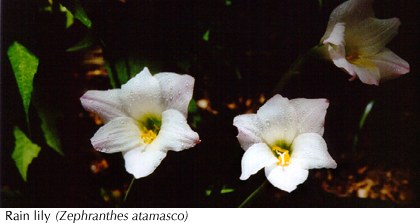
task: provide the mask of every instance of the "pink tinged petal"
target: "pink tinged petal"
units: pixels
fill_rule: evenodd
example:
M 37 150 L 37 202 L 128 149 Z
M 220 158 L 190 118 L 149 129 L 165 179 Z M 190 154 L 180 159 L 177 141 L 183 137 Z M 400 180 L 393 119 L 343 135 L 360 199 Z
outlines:
M 194 78 L 188 75 L 181 75 L 174 73 L 157 73 L 154 77 L 159 81 L 162 93 L 161 95 L 163 103 L 166 106 L 165 109 L 174 109 L 180 111 L 186 118 L 187 116 L 189 103 L 191 100 L 193 93 L 194 82 L 195 82 Z
M 80 99 L 81 103 L 85 110 L 95 113 L 100 116 L 100 117 L 105 123 L 111 120 L 116 117 L 127 116 L 123 110 L 121 102 L 119 101 L 119 97 L 120 90 L 115 89 L 113 90 L 101 91 L 93 90 L 87 91 Z
M 139 148 L 123 152 L 123 156 L 125 161 L 125 167 L 128 173 L 132 174 L 136 178 L 140 178 L 145 177 L 153 173 L 158 166 L 160 165 L 161 161 L 165 158 L 167 153 L 159 150 L 150 150 L 146 149 L 145 151 Z
M 161 91 L 159 82 L 156 78 L 152 76 L 147 68 L 144 68 L 141 72 L 127 82 L 126 84 L 122 85 L 121 90 L 120 99 L 123 104 L 124 109 L 129 114 L 136 119 L 140 119 L 145 114 L 158 114 L 160 115 L 163 110 L 163 106 L 160 101 L 161 97 Z
M 251 146 L 257 143 L 261 143 L 262 141 L 261 137 L 260 137 L 262 125 L 259 119 L 256 114 L 242 114 L 244 115 L 239 115 L 234 118 L 233 125 L 237 127 L 238 129 L 238 133 L 237 137 L 240 144 L 243 149 L 246 150 Z
M 162 116 L 162 123 L 161 128 L 157 137 L 149 146 L 154 149 L 157 149 L 165 151 L 169 150 L 176 151 L 181 151 L 193 147 L 200 142 L 199 135 L 191 129 L 182 113 L 173 109 L 163 111 Z
M 276 164 L 270 166 L 265 168 L 265 174 L 269 182 L 274 186 L 282 190 L 289 192 L 289 193 L 296 189 L 298 185 L 302 183 L 307 179 L 308 175 L 308 170 L 302 168 L 296 163 L 292 162 L 290 165 L 283 167 Z
M 336 168 L 337 164 L 328 152 L 327 145 L 325 141 L 319 134 L 315 133 L 305 133 L 298 136 L 294 141 L 292 145 L 292 150 L 291 159 L 292 163 L 296 163 L 304 169 L 334 168 Z
M 327 44 L 328 46 L 328 51 L 330 55 L 330 57 L 333 62 L 337 67 L 342 68 L 349 74 L 354 77 L 356 75 L 352 65 L 347 61 L 346 56 L 345 43 L 346 45 L 344 38 L 345 28 L 345 24 L 343 23 L 336 23 L 331 34 L 327 39 L 323 41 L 323 44 Z
M 242 173 L 240 177 L 241 180 L 245 180 L 247 179 L 252 175 L 256 173 L 261 169 L 265 167 L 270 166 L 276 163 L 278 160 L 274 155 L 269 147 L 264 143 L 257 143 L 259 144 L 255 144 L 248 149 L 244 154 L 242 160 Z
M 297 122 L 296 111 L 287 98 L 283 98 L 281 95 L 277 94 L 270 99 L 257 111 L 257 115 L 262 123 L 262 137 L 270 146 L 276 143 L 280 140 L 287 144 L 291 144 L 293 140 L 297 133 Z
M 373 17 L 374 13 L 372 8 L 372 4 L 373 0 L 350 0 L 341 4 L 333 10 L 330 16 L 326 31 L 324 35 L 321 39 L 321 43 L 322 42 L 329 37 L 336 23 L 343 22 L 349 24 L 356 24 L 365 19 L 369 17 Z
M 388 43 L 397 35 L 399 26 L 401 24 L 398 18 L 382 19 L 373 18 L 369 18 L 357 24 L 348 29 L 346 33 L 346 41 L 349 49 L 356 49 L 356 50 L 360 57 L 365 57 L 372 56 L 382 51 L 386 44 Z
M 96 150 L 107 153 L 111 153 L 127 151 L 135 148 L 142 147 L 143 143 L 142 145 L 140 138 L 140 131 L 135 120 L 127 117 L 119 117 L 110 121 L 106 124 L 100 128 L 98 130 L 91 139 L 91 143 Z
M 297 123 L 298 133 L 317 133 L 322 136 L 324 132 L 324 127 L 325 117 L 329 103 L 327 99 L 309 99 L 297 98 L 299 99 L 294 99 L 289 102 L 294 106 L 298 118 Z
M 379 68 L 381 79 L 387 80 L 388 79 L 392 79 L 404 74 L 408 73 L 410 71 L 410 67 L 408 63 L 403 59 L 401 58 L 391 51 L 389 49 L 385 48 L 385 49 L 376 55 L 371 59 L 374 64 Z
M 361 59 L 363 60 L 358 60 L 358 64 L 357 65 L 353 65 L 353 68 L 359 78 L 363 83 L 371 85 L 379 85 L 380 75 L 379 70 L 373 62 L 367 59 Z

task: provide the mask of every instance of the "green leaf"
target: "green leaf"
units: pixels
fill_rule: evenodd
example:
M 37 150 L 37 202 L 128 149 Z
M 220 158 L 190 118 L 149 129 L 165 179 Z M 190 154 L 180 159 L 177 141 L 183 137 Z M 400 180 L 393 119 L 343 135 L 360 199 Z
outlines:
M 220 194 L 222 194 L 231 193 L 235 191 L 235 189 L 226 187 L 227 186 L 223 186 L 221 190 L 220 189 Z
M 194 113 L 198 111 L 196 103 L 197 102 L 193 99 L 192 98 L 188 106 L 188 112 L 190 113 Z
M 12 159 L 14 160 L 17 167 L 24 181 L 28 180 L 27 179 L 27 173 L 28 167 L 32 161 L 33 159 L 37 157 L 41 149 L 38 145 L 33 143 L 19 128 L 20 127 L 14 127 L 15 146 L 14 150 L 12 154 Z
M 60 11 L 64 13 L 65 13 L 66 19 L 66 28 L 69 28 L 72 24 L 73 26 L 74 21 L 74 17 L 72 13 L 64 6 L 61 4 L 59 4 Z
M 128 66 L 126 62 L 127 61 L 123 59 L 119 59 L 115 64 L 115 70 L 117 74 L 118 79 L 120 83 L 120 84 L 124 84 L 129 80 L 130 74 L 129 76 Z
M 64 156 L 64 154 L 61 148 L 61 142 L 59 137 L 58 130 L 56 125 L 56 121 L 59 116 L 59 114 L 54 112 L 50 110 L 46 110 L 45 108 L 38 107 L 37 109 L 39 117 L 40 117 L 41 121 L 41 128 L 43 132 L 47 145 L 49 146 L 60 155 Z
M 91 20 L 89 18 L 86 13 L 84 9 L 81 5 L 79 0 L 60 0 L 61 4 L 67 8 L 74 16 L 74 18 L 75 18 L 81 22 L 84 25 L 89 28 L 91 28 L 92 24 Z
M 374 104 L 374 100 L 373 100 L 369 102 L 366 106 L 363 114 L 360 120 L 359 125 L 359 129 L 362 129 L 365 123 L 366 119 L 371 111 Z
M 14 41 L 8 49 L 7 54 L 13 70 L 17 83 L 18 87 L 23 103 L 24 109 L 26 114 L 26 118 L 27 122 L 29 121 L 28 112 L 31 99 L 31 95 L 33 90 L 33 80 L 38 68 L 39 62 L 38 58 L 25 47 L 18 42 Z
M 208 30 L 203 34 L 202 39 L 207 42 L 209 41 L 210 34 L 210 30 Z
M 110 66 L 108 62 L 106 62 L 104 66 L 107 72 L 110 82 L 111 87 L 113 88 L 117 88 L 117 85 L 115 80 L 114 75 Z
M 228 6 L 232 5 L 232 0 L 225 0 L 225 5 Z
M 66 51 L 69 52 L 74 52 L 78 51 L 83 50 L 92 46 L 93 46 L 95 42 L 94 37 L 90 32 L 84 37 L 84 38 L 73 46 L 67 49 Z

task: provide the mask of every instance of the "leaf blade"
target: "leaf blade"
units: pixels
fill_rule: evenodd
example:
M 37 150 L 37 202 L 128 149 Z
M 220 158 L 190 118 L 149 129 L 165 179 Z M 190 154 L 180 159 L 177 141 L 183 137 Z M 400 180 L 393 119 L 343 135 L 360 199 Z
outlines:
M 38 68 L 39 63 L 39 59 L 23 45 L 16 41 L 9 46 L 7 53 L 9 60 L 11 64 L 22 100 L 26 116 L 26 120 L 29 121 L 28 115 L 29 107 L 31 99 L 33 88 L 33 80 Z
M 19 127 L 15 126 L 13 131 L 15 139 L 15 146 L 14 150 L 12 154 L 12 159 L 14 160 L 19 172 L 21 175 L 24 181 L 27 181 L 27 174 L 28 168 L 34 158 L 38 157 L 38 155 L 41 149 L 38 145 L 34 143 L 21 131 Z

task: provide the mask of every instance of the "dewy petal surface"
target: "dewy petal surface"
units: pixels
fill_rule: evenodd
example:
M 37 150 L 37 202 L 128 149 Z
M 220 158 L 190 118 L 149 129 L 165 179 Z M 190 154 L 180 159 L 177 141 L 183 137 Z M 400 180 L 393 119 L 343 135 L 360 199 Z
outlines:
M 186 119 L 181 112 L 173 109 L 169 109 L 162 113 L 162 125 L 157 138 L 153 141 L 149 147 L 153 148 L 157 148 L 164 151 L 170 150 L 175 151 L 179 151 L 193 147 L 200 142 L 198 134 L 192 130 L 188 124 Z
M 410 70 L 409 64 L 404 60 L 394 53 L 385 47 L 384 50 L 379 53 L 371 58 L 371 61 L 376 64 L 376 65 L 379 69 L 381 75 L 381 79 L 385 80 L 395 78 L 399 76 L 400 75 L 408 73 Z
M 296 111 L 297 117 L 298 117 L 297 122 L 298 133 L 317 133 L 322 136 L 324 132 L 324 126 L 325 118 L 327 110 L 329 103 L 327 99 L 310 99 L 298 98 L 289 101 L 294 107 Z
M 296 112 L 293 106 L 289 102 L 288 98 L 283 98 L 282 96 L 277 94 L 267 101 L 257 112 L 257 116 L 261 119 L 262 124 L 262 138 L 270 145 L 275 144 L 279 139 L 290 145 L 297 133 L 297 126 L 296 128 L 297 121 Z
M 238 133 L 237 137 L 243 149 L 246 150 L 251 146 L 257 143 L 261 143 L 262 141 L 260 134 L 262 131 L 262 126 L 261 122 L 257 116 L 256 114 L 242 114 L 244 115 L 239 115 L 234 118 L 234 120 L 233 125 L 237 127 L 238 131 Z
M 186 118 L 188 111 L 188 106 L 193 94 L 194 78 L 188 75 L 181 75 L 174 73 L 170 73 L 164 72 L 166 73 L 159 73 L 154 76 L 159 82 L 161 89 L 161 95 L 162 99 L 165 109 L 174 109 L 180 111 Z
M 327 145 L 324 139 L 319 134 L 315 133 L 305 133 L 296 137 L 292 145 L 292 151 L 291 160 L 293 163 L 297 163 L 304 169 L 334 168 L 336 168 L 337 165 L 328 152 Z
M 149 149 L 144 150 L 137 148 L 135 149 L 123 152 L 123 156 L 125 161 L 125 166 L 126 170 L 136 178 L 139 178 L 147 176 L 154 172 L 155 169 L 160 165 L 161 161 L 165 158 L 167 153 L 160 150 L 147 150 Z
M 272 165 L 265 168 L 265 174 L 270 183 L 276 187 L 280 189 L 285 191 L 290 192 L 296 189 L 297 185 L 301 184 L 307 179 L 309 172 L 308 170 L 304 169 L 294 162 L 289 165 L 284 167 L 276 165 Z
M 100 116 L 100 117 L 105 123 L 108 122 L 114 118 L 122 116 L 127 116 L 123 109 L 122 105 L 119 99 L 120 89 L 114 89 L 112 90 L 102 91 L 94 90 L 90 90 L 85 93 L 80 99 L 81 103 L 85 110 L 92 112 Z
M 242 164 L 242 174 L 240 177 L 241 180 L 245 180 L 247 179 L 252 175 L 256 173 L 261 169 L 268 166 L 275 164 L 276 164 L 277 160 L 277 159 L 274 155 L 269 147 L 264 143 L 260 143 L 252 145 L 245 153 L 244 153 L 241 164 Z
M 144 68 L 141 72 L 131 79 L 125 84 L 121 88 L 120 100 L 123 104 L 124 109 L 129 114 L 135 119 L 139 119 L 145 114 L 161 114 L 163 110 L 163 106 L 161 102 L 161 90 L 159 82 L 156 78 L 152 76 L 147 68 Z
M 137 125 L 136 121 L 128 117 L 119 117 L 110 121 L 99 129 L 94 135 L 91 139 L 91 143 L 96 150 L 107 153 L 124 152 L 136 148 L 142 148 L 143 144 L 140 139 L 140 131 Z

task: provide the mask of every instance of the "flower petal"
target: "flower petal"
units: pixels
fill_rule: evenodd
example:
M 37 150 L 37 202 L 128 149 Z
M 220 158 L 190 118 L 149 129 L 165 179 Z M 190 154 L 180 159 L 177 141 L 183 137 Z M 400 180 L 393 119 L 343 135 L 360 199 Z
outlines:
M 96 150 L 107 153 L 112 153 L 130 150 L 131 149 L 140 147 L 144 146 L 140 140 L 140 131 L 135 120 L 127 117 L 119 117 L 110 121 L 106 124 L 100 128 L 98 130 L 91 139 L 91 143 Z
M 161 128 L 157 137 L 149 146 L 150 147 L 165 151 L 169 150 L 176 151 L 181 151 L 193 147 L 200 142 L 199 135 L 191 129 L 182 113 L 178 111 L 173 109 L 169 109 L 162 113 L 162 123 Z
M 271 151 L 271 149 L 264 143 L 259 143 L 253 145 L 246 151 L 245 152 L 242 159 L 242 173 L 240 177 L 241 180 L 245 180 L 247 179 L 252 175 L 256 173 L 261 169 L 264 167 L 269 166 L 276 163 L 278 160 Z
M 165 158 L 167 153 L 160 150 L 146 150 L 144 151 L 139 148 L 123 152 L 123 156 L 125 161 L 125 167 L 128 173 L 132 174 L 135 178 L 139 178 L 147 176 L 154 172 L 155 169 L 160 165 L 161 161 Z
M 356 75 L 352 65 L 347 61 L 346 57 L 345 42 L 344 38 L 345 28 L 345 24 L 343 23 L 336 23 L 329 37 L 323 41 L 323 44 L 328 44 L 328 51 L 330 55 L 330 57 L 333 62 L 337 67 L 342 68 L 353 77 Z
M 285 191 L 290 192 L 296 189 L 297 185 L 301 184 L 307 179 L 308 175 L 308 170 L 304 169 L 299 166 L 295 164 L 291 163 L 290 165 L 283 167 L 276 164 L 265 168 L 265 174 L 270 183 L 276 187 L 280 189 Z
M 150 74 L 150 73 L 146 66 L 141 72 L 134 77 L 129 80 L 126 84 L 122 85 L 121 90 L 120 99 L 123 104 L 124 109 L 135 119 L 139 119 L 145 114 L 160 114 L 163 110 L 163 106 L 160 101 L 161 97 L 161 89 L 158 80 Z
M 116 89 L 112 90 L 102 91 L 95 90 L 91 90 L 86 92 L 80 99 L 81 103 L 85 110 L 95 113 L 100 116 L 100 117 L 105 123 L 111 120 L 116 117 L 127 116 L 123 110 L 121 102 L 119 101 L 119 97 L 120 90 Z
M 298 119 L 297 124 L 299 134 L 304 133 L 311 133 L 309 132 L 317 133 L 322 136 L 324 132 L 324 125 L 325 117 L 329 103 L 327 99 L 311 99 L 297 98 L 299 99 L 294 99 L 290 101 L 296 110 Z
M 379 70 L 373 62 L 368 59 L 359 59 L 357 63 L 357 65 L 353 64 L 353 68 L 355 72 L 361 81 L 366 84 L 375 85 L 379 85 L 380 75 Z
M 174 109 L 182 112 L 185 117 L 187 117 L 189 103 L 191 100 L 193 92 L 194 82 L 195 82 L 194 78 L 188 75 L 181 75 L 174 73 L 168 73 L 157 73 L 154 77 L 159 81 L 162 93 L 161 97 L 164 105 L 166 105 L 165 109 Z
M 371 59 L 373 63 L 377 64 L 376 65 L 379 69 L 381 77 L 381 79 L 390 79 L 398 77 L 400 75 L 408 73 L 410 71 L 410 67 L 408 63 L 403 59 L 401 58 L 391 51 L 389 49 L 385 48 L 385 49 L 376 55 Z
M 305 133 L 298 136 L 294 141 L 292 145 L 292 150 L 291 159 L 292 163 L 299 164 L 302 168 L 307 169 L 332 168 L 336 168 L 337 165 L 328 152 L 327 145 L 325 141 L 319 134 L 315 133 Z
M 297 132 L 297 126 L 296 128 L 297 121 L 296 112 L 293 106 L 289 102 L 288 98 L 283 98 L 281 95 L 277 94 L 267 101 L 257 112 L 257 116 L 261 119 L 262 124 L 262 138 L 270 145 L 275 144 L 279 140 L 285 141 L 286 144 L 291 144 Z
M 261 128 L 262 126 L 260 121 L 256 114 L 242 114 L 244 115 L 239 115 L 234 118 L 233 125 L 237 127 L 238 129 L 238 133 L 237 137 L 239 142 L 244 150 L 246 150 L 251 146 L 257 143 L 261 143 L 262 139 L 260 138 Z
M 346 42 L 348 48 L 357 50 L 361 56 L 366 57 L 372 56 L 380 52 L 384 48 L 386 44 L 390 42 L 394 36 L 398 34 L 398 28 L 401 24 L 398 18 L 383 19 L 371 18 L 367 18 L 359 23 L 347 29 L 345 38 Z
M 373 17 L 374 13 L 372 8 L 372 4 L 373 0 L 350 0 L 343 3 L 336 7 L 330 15 L 329 20 L 326 31 L 324 35 L 321 39 L 321 43 L 322 42 L 329 37 L 335 25 L 340 22 L 344 22 L 349 25 L 356 24 L 365 19 L 369 17 Z

